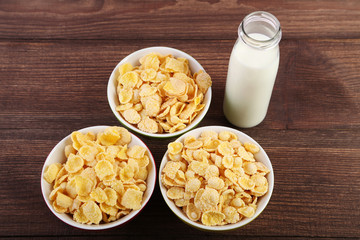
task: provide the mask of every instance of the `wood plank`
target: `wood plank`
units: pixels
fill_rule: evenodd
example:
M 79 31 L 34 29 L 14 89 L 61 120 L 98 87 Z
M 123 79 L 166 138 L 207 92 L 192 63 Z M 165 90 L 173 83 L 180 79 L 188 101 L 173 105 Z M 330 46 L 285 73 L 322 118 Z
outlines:
M 231 240 L 235 238 L 240 239 L 258 240 L 267 239 L 276 240 L 293 239 L 297 240 L 298 239 L 304 239 L 304 237 L 294 236 L 289 237 L 273 236 L 268 237 L 264 236 L 259 237 L 255 236 L 235 235 L 231 235 L 227 233 L 214 234 L 203 232 L 201 236 L 197 235 L 182 234 L 188 238 L 186 239 L 194 240 L 199 239 L 199 237 L 210 239 L 218 239 L 220 235 L 222 239 L 227 240 Z M 130 240 L 135 239 L 131 233 L 126 235 L 117 233 L 117 234 L 106 236 L 98 234 L 95 237 L 94 235 L 88 236 L 68 236 L 64 237 L 42 236 L 38 236 L 34 237 L 28 236 L 18 236 L 1 238 L 5 240 L 28 239 L 34 240 L 41 239 L 53 240 L 54 239 L 65 239 L 70 240 L 87 239 L 91 238 L 92 239 L 109 239 L 120 238 L 125 240 L 129 239 Z M 149 239 L 146 234 L 141 235 L 136 235 L 136 239 Z M 337 240 L 340 238 L 333 237 L 329 237 L 323 238 L 317 238 L 315 239 L 328 240 Z M 175 236 L 171 236 L 171 239 L 183 239 L 183 237 L 179 235 Z M 162 236 L 157 239 L 168 239 L 170 236 Z M 340 239 L 352 240 L 356 240 L 359 238 L 342 238 Z M 153 237 L 159 237 L 158 235 Z
M 20 236 L 5 238 L 1 239 L 7 239 L 11 240 L 16 239 L 48 239 L 46 240 L 61 239 L 73 240 L 82 239 L 87 239 L 91 238 L 92 239 L 96 238 L 101 239 L 109 239 L 120 238 L 125 240 L 129 239 L 131 240 L 135 237 L 131 234 L 126 235 L 118 233 L 110 236 L 99 235 L 88 237 L 90 236 L 68 236 L 64 237 L 42 236 L 30 237 L 28 236 L 24 237 Z M 221 239 L 228 240 L 232 240 L 235 236 L 237 239 L 241 239 L 258 240 L 265 239 L 280 240 L 289 239 L 289 237 L 274 236 L 266 237 L 263 236 L 259 237 L 255 236 L 235 235 L 231 235 L 227 233 L 221 235 Z M 203 232 L 201 237 L 208 239 L 215 238 L 220 236 L 220 234 L 214 234 Z M 192 240 L 199 239 L 199 235 L 190 235 L 184 234 L 188 239 Z M 136 235 L 136 239 L 149 239 L 149 237 L 145 234 L 140 235 Z M 335 237 L 327 237 L 325 238 L 321 238 L 321 240 L 339 240 Z M 171 239 L 183 239 L 183 237 L 178 235 L 176 236 L 171 236 Z M 303 237 L 291 236 L 290 239 L 304 239 Z M 157 239 L 168 239 L 170 236 L 162 236 L 162 238 Z M 359 238 L 343 238 L 349 240 L 353 239 L 356 240 Z M 159 237 L 158 235 L 154 237 Z
M 157 45 L 171 46 L 189 53 L 200 62 L 213 79 L 213 100 L 207 118 L 207 125 L 228 124 L 222 112 L 222 104 L 229 56 L 234 42 L 229 40 L 187 41 L 176 40 L 166 41 L 124 41 L 81 40 L 77 41 L 34 41 L 30 42 L 20 41 L 12 42 L 4 41 L 0 42 L 0 62 L 2 77 L 0 84 L 0 128 L 36 128 L 53 127 L 66 129 L 70 123 L 78 123 L 73 125 L 76 129 L 91 125 L 107 124 L 109 125 L 118 123 L 108 106 L 106 95 L 107 82 L 113 67 L 126 55 L 140 48 Z M 360 49 L 360 40 L 284 40 L 281 44 L 281 57 L 278 75 L 266 119 L 256 128 L 277 129 L 303 129 L 358 128 L 360 124 L 360 71 L 360 64 L 357 53 Z M 86 126 L 80 119 L 86 119 Z
M 276 0 L 271 2 L 244 0 L 246 1 L 226 0 L 217 1 L 191 0 L 170 1 L 166 0 L 156 1 L 83 1 L 79 2 L 69 1 L 35 1 L 17 0 L 17 1 L 0 1 L 0 38 L 5 39 L 103 39 L 236 39 L 238 26 L 244 17 L 251 12 L 261 10 L 271 12 L 280 20 L 284 34 L 283 39 L 296 38 L 359 38 L 358 26 L 360 26 L 360 2 L 355 0 L 337 1 L 326 0 L 322 1 L 305 0 L 300 2 L 288 0 Z
M 359 228 L 360 214 L 357 210 L 360 199 L 360 163 L 358 159 L 360 152 L 358 141 L 359 131 L 349 130 L 283 130 L 249 129 L 245 132 L 259 141 L 267 152 L 272 162 L 275 175 L 275 186 L 273 195 L 269 204 L 263 213 L 252 223 L 238 230 L 224 233 L 225 237 L 287 237 L 357 237 L 360 233 Z M 2 130 L 3 137 L 0 141 L 3 151 L 0 157 L 0 180 L 3 184 L 0 189 L 0 207 L 1 213 L 0 237 L 15 236 L 87 236 L 89 232 L 76 229 L 66 225 L 52 215 L 42 198 L 39 184 L 42 165 L 51 148 L 62 138 L 66 130 L 53 128 L 47 128 L 42 131 L 35 129 L 16 129 Z M 144 238 L 144 233 L 149 237 L 159 237 L 163 238 L 176 235 L 192 238 L 204 238 L 204 232 L 194 229 L 181 222 L 167 207 L 157 187 L 150 202 L 135 220 L 123 227 L 99 232 L 91 232 L 91 236 L 131 236 L 137 238 Z M 158 167 L 169 140 L 159 140 L 141 137 L 149 146 L 155 158 Z M 214 238 L 213 234 L 205 234 L 209 238 Z
M 285 88 L 283 89 L 286 94 L 285 101 L 288 102 L 286 108 L 288 120 L 287 125 L 288 128 L 321 128 L 334 127 L 338 128 L 351 127 L 358 127 L 360 116 L 360 71 L 360 63 L 357 55 L 354 49 L 360 49 L 359 41 L 353 45 L 350 40 L 335 40 L 333 41 L 311 40 L 309 41 L 297 41 L 296 46 L 289 59 L 284 59 L 287 63 L 285 68 L 286 80 Z

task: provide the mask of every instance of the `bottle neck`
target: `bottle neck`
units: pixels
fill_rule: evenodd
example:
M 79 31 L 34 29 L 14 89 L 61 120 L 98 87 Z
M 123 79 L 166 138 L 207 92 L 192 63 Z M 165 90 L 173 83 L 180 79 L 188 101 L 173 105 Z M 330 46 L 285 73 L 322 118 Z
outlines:
M 265 50 L 273 48 L 277 46 L 281 40 L 282 34 L 281 30 L 280 23 L 277 18 L 273 15 L 269 13 L 262 11 L 257 11 L 259 12 L 254 12 L 246 16 L 240 25 L 238 29 L 238 33 L 239 37 L 244 43 L 253 48 L 261 50 Z

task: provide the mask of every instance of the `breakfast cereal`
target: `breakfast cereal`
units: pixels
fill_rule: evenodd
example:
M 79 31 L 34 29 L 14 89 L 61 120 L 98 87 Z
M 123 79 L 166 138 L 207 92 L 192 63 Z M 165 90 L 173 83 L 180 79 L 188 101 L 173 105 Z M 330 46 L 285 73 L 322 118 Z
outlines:
M 72 215 L 73 219 L 77 222 L 85 224 L 99 224 L 114 221 L 128 214 L 133 210 L 137 210 L 141 208 L 143 198 L 143 194 L 147 187 L 146 182 L 150 160 L 146 148 L 136 145 L 129 147 L 127 146 L 131 141 L 131 135 L 126 129 L 119 127 L 109 127 L 96 135 L 91 133 L 84 134 L 79 132 L 74 132 L 71 134 L 72 144 L 65 147 L 64 151 L 65 163 L 55 163 L 48 166 L 44 173 L 44 178 L 48 183 L 53 185 L 49 198 L 55 211 L 59 213 L 67 213 Z M 129 76 L 123 80 L 132 83 L 136 81 Z M 129 64 L 120 69 L 124 72 L 129 72 Z
M 190 69 L 188 60 L 184 58 L 176 58 L 171 55 L 164 56 L 158 53 L 150 53 L 139 60 L 141 66 L 133 66 L 129 63 L 122 64 L 118 69 L 117 86 L 117 91 L 119 103 L 116 109 L 126 121 L 135 126 L 142 131 L 149 133 L 172 133 L 183 129 L 192 122 L 205 106 L 203 103 L 204 96 L 212 83 L 210 76 L 202 70 L 192 75 Z
M 213 131 L 204 131 L 198 138 L 191 136 L 185 137 L 183 142 L 173 142 L 168 144 L 168 160 L 162 171 L 161 177 L 161 181 L 167 190 L 166 194 L 168 198 L 174 201 L 175 205 L 182 209 L 183 211 L 190 220 L 201 223 L 207 226 L 215 226 L 238 223 L 241 219 L 252 217 L 256 212 L 258 198 L 266 194 L 268 190 L 268 179 L 264 176 L 271 171 L 263 164 L 256 161 L 255 156 L 261 149 L 255 144 L 251 143 L 241 143 L 235 134 L 229 131 L 224 131 L 217 133 Z M 199 82 L 203 81 L 203 76 L 199 78 Z

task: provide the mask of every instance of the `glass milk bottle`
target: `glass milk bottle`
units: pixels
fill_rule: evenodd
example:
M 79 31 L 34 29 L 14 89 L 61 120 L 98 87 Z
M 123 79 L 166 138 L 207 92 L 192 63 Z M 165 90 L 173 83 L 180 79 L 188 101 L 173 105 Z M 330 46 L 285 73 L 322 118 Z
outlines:
M 255 126 L 262 122 L 266 115 L 279 65 L 279 44 L 282 35 L 281 31 L 280 24 L 276 17 L 269 13 L 260 11 L 248 14 L 238 28 L 238 38 L 233 48 L 229 62 L 224 101 L 224 113 L 229 122 L 236 126 L 246 128 Z

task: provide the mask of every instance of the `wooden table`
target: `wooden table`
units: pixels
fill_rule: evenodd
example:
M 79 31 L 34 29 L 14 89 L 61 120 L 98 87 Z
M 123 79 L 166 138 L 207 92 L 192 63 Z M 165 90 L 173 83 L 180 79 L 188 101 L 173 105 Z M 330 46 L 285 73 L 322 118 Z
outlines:
M 190 0 L 168 1 L 30 1 L 0 1 L 0 210 L 0 237 L 9 238 L 42 237 L 46 239 L 61 237 L 76 239 L 95 237 L 106 239 L 158 239 L 260 239 L 359 238 L 360 232 L 360 4 L 358 0 L 334 1 L 328 0 L 280 1 Z M 76 229 L 67 225 L 55 217 L 46 206 L 40 191 L 40 175 L 43 164 L 49 152 L 61 139 L 75 130 L 94 125 L 120 125 L 107 104 L 106 90 L 108 78 L 115 65 L 124 57 L 135 50 L 158 45 L 174 47 L 189 53 L 200 62 L 213 79 L 213 97 L 210 109 L 200 126 L 219 125 L 234 127 L 224 118 L 222 106 L 229 56 L 237 36 L 237 27 L 246 14 L 258 10 L 272 12 L 280 20 L 283 31 L 280 66 L 268 113 L 264 122 L 253 128 L 240 130 L 251 136 L 263 146 L 272 161 L 275 177 L 275 187 L 270 203 L 262 214 L 250 224 L 234 231 L 217 234 L 199 231 L 184 224 L 167 207 L 157 186 L 150 202 L 136 219 L 125 226 L 104 231 L 92 232 Z M 139 136 L 149 145 L 158 166 L 169 142 L 174 139 L 158 140 Z

